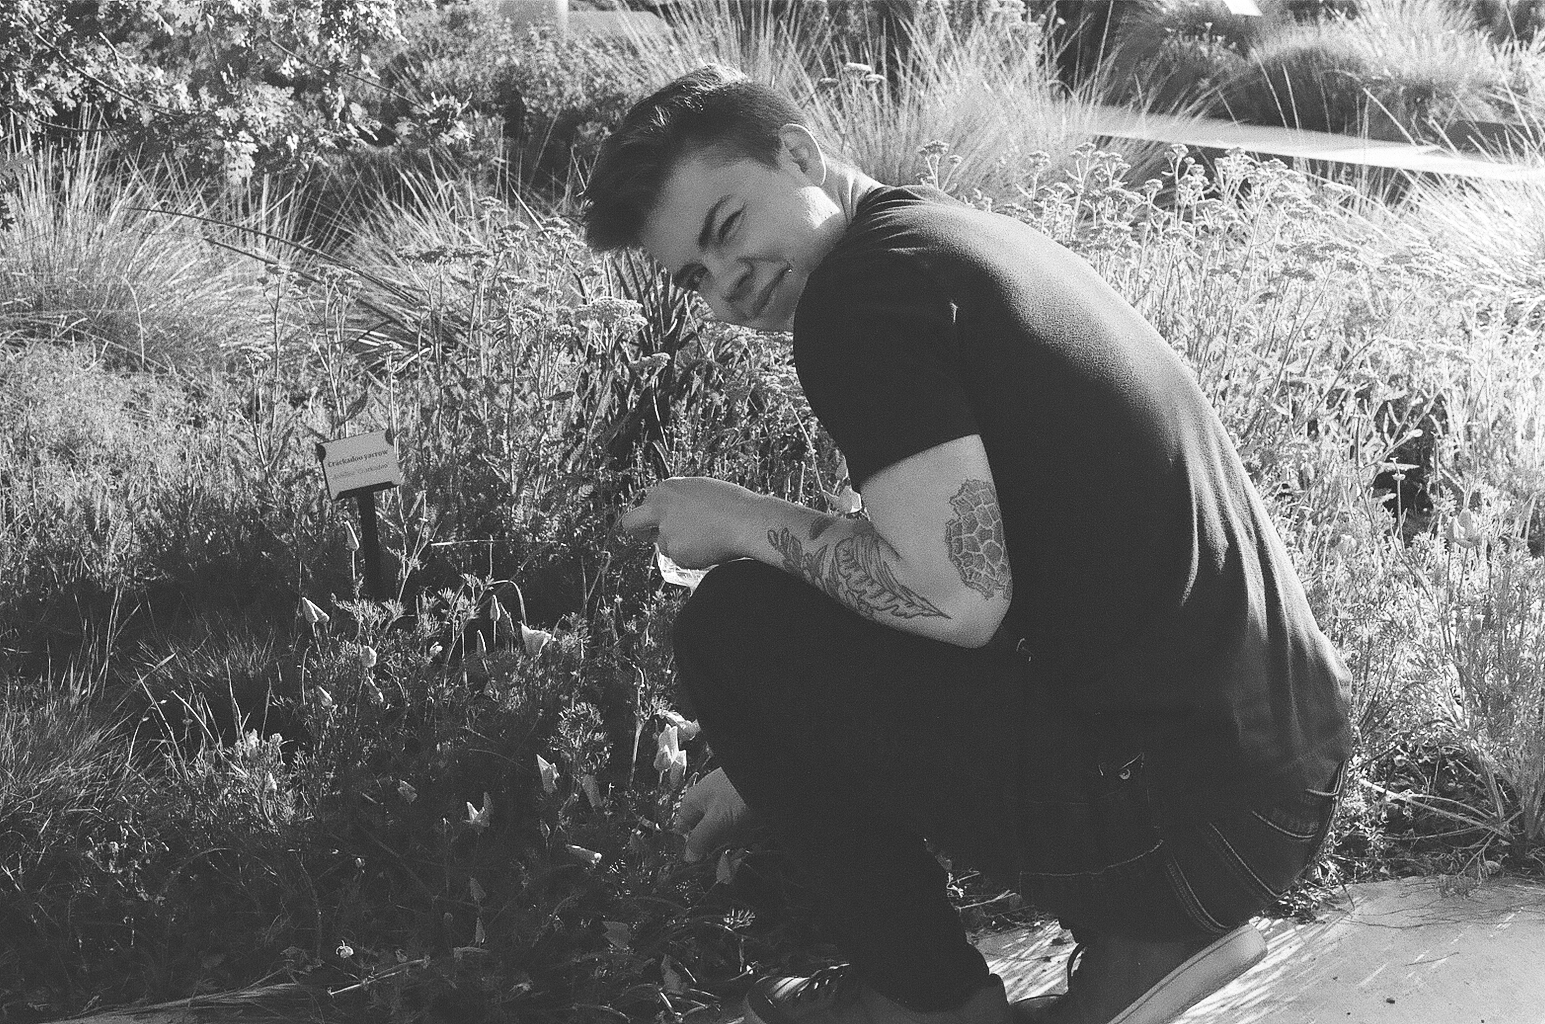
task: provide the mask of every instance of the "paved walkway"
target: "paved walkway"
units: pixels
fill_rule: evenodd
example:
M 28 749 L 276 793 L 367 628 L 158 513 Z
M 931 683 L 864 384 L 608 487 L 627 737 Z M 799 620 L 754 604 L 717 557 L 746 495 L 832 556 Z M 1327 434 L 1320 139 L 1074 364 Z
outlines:
M 1343 901 L 1324 912 L 1318 923 L 1262 922 L 1270 948 L 1261 964 L 1184 1015 L 1176 1024 L 1526 1024 L 1545 1024 L 1545 885 L 1506 880 L 1485 882 L 1463 896 L 1428 878 L 1350 886 Z M 1012 999 L 1061 989 L 1063 963 L 1072 946 L 1059 928 L 1053 927 L 984 937 L 978 944 L 997 973 L 1004 977 Z
M 1095 135 L 1138 139 L 1220 150 L 1239 149 L 1247 152 L 1287 158 L 1380 167 L 1497 180 L 1545 182 L 1545 165 L 1529 166 L 1452 152 L 1437 146 L 1373 140 L 1322 132 L 1244 124 L 1226 120 L 1139 112 L 1112 106 L 1099 106 L 1087 115 L 1080 111 L 1079 125 Z

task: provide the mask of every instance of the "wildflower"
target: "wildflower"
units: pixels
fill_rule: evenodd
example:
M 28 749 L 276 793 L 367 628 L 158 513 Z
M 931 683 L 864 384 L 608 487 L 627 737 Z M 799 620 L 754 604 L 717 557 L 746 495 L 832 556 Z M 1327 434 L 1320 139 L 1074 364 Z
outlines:
M 480 832 L 486 829 L 490 823 L 492 804 L 491 796 L 485 790 L 483 806 L 480 810 L 470 802 L 466 802 L 467 814 L 467 824 Z
M 918 152 L 920 156 L 926 157 L 935 156 L 942 156 L 948 151 L 949 147 L 947 143 L 941 140 L 934 140 L 919 148 Z
M 469 894 L 474 903 L 481 904 L 486 897 L 486 892 L 479 882 L 474 877 L 469 877 L 468 882 Z
M 348 959 L 354 955 L 354 950 L 346 941 L 342 941 L 337 947 L 335 951 L 338 958 L 343 959 Z
M 379 707 L 384 706 L 386 702 L 384 692 L 374 682 L 367 679 L 363 685 L 364 692 L 371 705 L 375 707 Z
M 836 493 L 822 491 L 823 496 L 833 512 L 844 515 L 855 513 L 861 510 L 863 505 L 861 496 L 848 485 L 844 484 Z
M 856 62 L 848 62 L 843 65 L 842 71 L 845 74 L 856 77 L 859 76 L 869 75 L 874 73 L 872 66 L 864 63 Z
M 534 657 L 540 655 L 546 644 L 554 639 L 553 635 L 547 631 L 531 629 L 521 622 L 520 627 L 523 646 L 527 654 Z
M 359 652 L 359 658 L 361 666 L 367 671 L 375 667 L 378 661 L 378 655 L 374 648 L 368 645 L 362 645 Z
M 308 598 L 301 597 L 298 609 L 298 616 L 304 619 L 308 625 L 315 627 L 328 621 L 331 617 Z
M 323 709 L 332 709 L 335 705 L 335 700 L 331 694 L 325 687 L 317 686 L 316 690 L 318 702 Z
M 860 80 L 867 85 L 882 85 L 886 83 L 885 76 L 878 74 L 870 74 L 865 76 Z
M 688 741 L 697 736 L 701 728 L 698 722 L 686 719 L 676 711 L 664 710 L 661 715 L 669 725 L 673 726 L 677 729 L 679 741 Z
M 662 369 L 670 363 L 671 359 L 670 353 L 664 352 L 656 352 L 633 361 L 629 365 L 630 371 L 641 376 L 647 376 Z
M 496 596 L 491 596 L 489 606 L 489 617 L 491 622 L 497 623 L 506 617 L 507 613 Z
M 272 772 L 266 772 L 264 780 L 264 791 L 266 795 L 273 796 L 277 794 L 278 790 L 278 784 Z
M 1446 537 L 1449 542 L 1463 548 L 1472 549 L 1479 547 L 1485 538 L 1477 518 L 1471 510 L 1465 509 L 1455 518 L 1450 520 L 1446 529 Z
M 589 867 L 595 867 L 602 861 L 602 855 L 595 851 L 572 844 L 565 844 L 565 850 L 570 856 Z
M 486 640 L 481 630 L 474 630 L 473 654 L 480 657 L 485 656 L 488 652 L 488 648 Z
M 407 803 L 411 804 L 417 797 L 417 791 L 410 783 L 405 780 L 399 780 L 397 791 L 400 797 Z
M 677 727 L 669 724 L 660 731 L 658 738 L 658 750 L 654 765 L 656 770 L 669 776 L 669 784 L 671 789 L 678 787 L 684 778 L 687 764 L 685 751 L 680 750 Z
M 480 946 L 486 944 L 487 938 L 483 920 L 480 915 L 476 920 L 473 940 L 475 945 Z
M 559 773 L 554 765 L 538 754 L 536 758 L 543 792 L 548 795 L 553 795 L 556 790 L 556 782 Z
M 353 527 L 349 522 L 345 521 L 343 525 L 345 533 L 345 546 L 350 552 L 360 550 L 360 541 Z

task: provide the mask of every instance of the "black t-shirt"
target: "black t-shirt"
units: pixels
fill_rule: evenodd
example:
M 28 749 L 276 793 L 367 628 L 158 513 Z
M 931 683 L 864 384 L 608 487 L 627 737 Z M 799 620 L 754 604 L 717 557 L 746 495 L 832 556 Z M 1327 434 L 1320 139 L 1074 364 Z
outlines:
M 844 453 L 857 489 L 877 470 L 949 440 L 979 433 L 995 479 L 1014 579 L 1013 602 L 998 637 L 1025 640 L 1031 657 L 1075 709 L 1108 734 L 1141 745 L 1163 791 L 1178 805 L 1324 783 L 1350 751 L 1346 668 L 1314 622 L 1290 559 L 1220 422 L 1189 370 L 1149 323 L 1079 257 L 1019 220 L 970 208 L 929 189 L 880 187 L 863 196 L 845 235 L 809 279 L 794 320 L 794 359 L 811 408 Z

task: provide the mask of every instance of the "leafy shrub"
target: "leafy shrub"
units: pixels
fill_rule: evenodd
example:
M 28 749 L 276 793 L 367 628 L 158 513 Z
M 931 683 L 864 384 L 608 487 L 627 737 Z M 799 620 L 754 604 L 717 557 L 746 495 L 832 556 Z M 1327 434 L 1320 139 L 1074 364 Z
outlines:
M 0 12 L 0 35 L 12 42 L 0 58 L 0 95 L 7 97 L 2 112 L 28 133 L 58 133 L 62 127 L 93 127 L 91 111 L 122 132 L 130 146 L 150 150 L 150 164 L 163 156 L 189 167 L 243 181 L 258 171 L 307 164 L 321 153 L 369 134 L 374 126 L 356 97 L 369 46 L 398 32 L 399 4 L 393 0 L 352 0 L 340 3 L 288 0 L 257 6 L 243 3 L 76 5 L 56 0 L 20 0 Z

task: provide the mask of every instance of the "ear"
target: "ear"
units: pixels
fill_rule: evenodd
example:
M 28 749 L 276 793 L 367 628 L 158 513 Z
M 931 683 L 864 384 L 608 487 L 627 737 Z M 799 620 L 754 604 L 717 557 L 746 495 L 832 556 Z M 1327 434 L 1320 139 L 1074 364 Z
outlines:
M 826 158 L 819 144 L 808 128 L 795 122 L 783 126 L 779 133 L 785 152 L 797 168 L 816 186 L 824 185 L 828 170 Z

